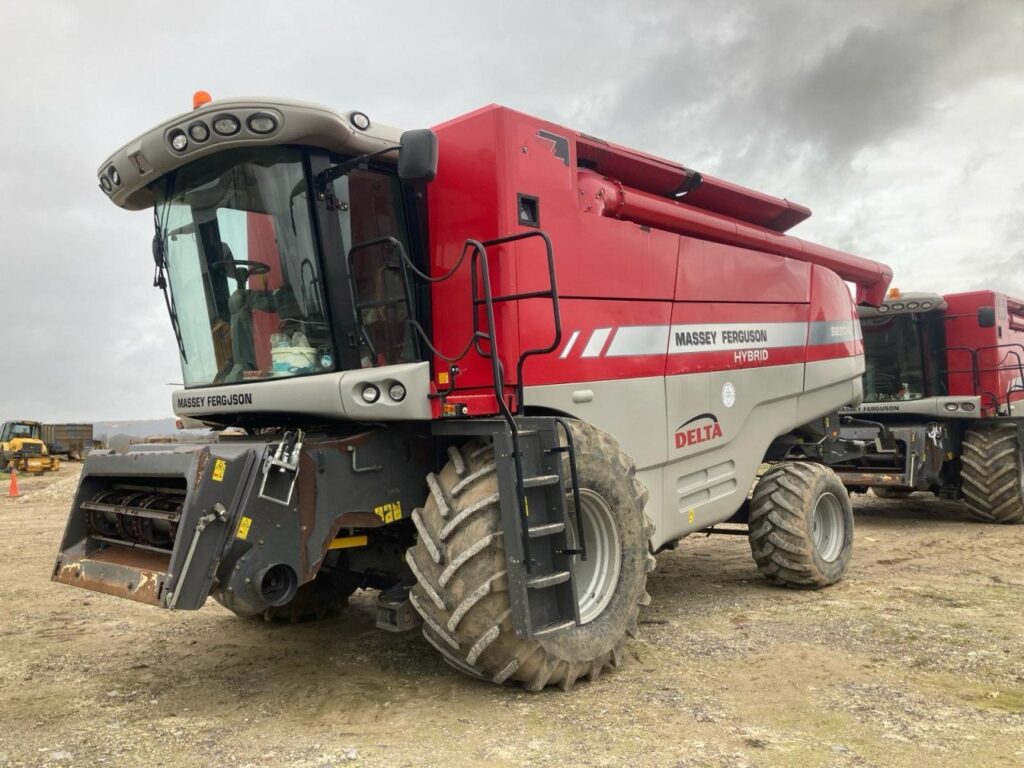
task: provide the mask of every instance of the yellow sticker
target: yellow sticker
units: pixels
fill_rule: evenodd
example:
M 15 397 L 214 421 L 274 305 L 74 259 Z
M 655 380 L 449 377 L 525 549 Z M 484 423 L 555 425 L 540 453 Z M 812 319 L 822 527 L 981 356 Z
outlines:
M 693 523 L 695 518 L 695 514 L 694 509 L 691 508 L 688 513 L 688 521 L 691 525 Z
M 236 535 L 237 539 L 246 540 L 252 521 L 252 519 L 246 516 L 242 516 L 238 528 Z
M 400 501 L 396 501 L 375 507 L 373 511 L 386 525 L 402 519 L 402 510 Z
M 219 482 L 223 481 L 224 476 L 226 469 L 226 461 L 222 459 L 217 459 L 214 464 L 214 467 L 212 473 L 212 480 Z
M 330 550 L 367 546 L 368 540 L 368 535 L 360 535 L 358 536 L 341 537 L 333 539 L 328 548 Z

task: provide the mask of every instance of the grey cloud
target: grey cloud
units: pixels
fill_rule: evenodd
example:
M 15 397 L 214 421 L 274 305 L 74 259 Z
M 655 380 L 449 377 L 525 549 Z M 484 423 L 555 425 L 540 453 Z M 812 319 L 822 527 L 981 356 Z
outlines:
M 112 208 L 95 188 L 94 169 L 113 148 L 188 105 L 192 90 L 205 87 L 216 96 L 263 94 L 286 96 L 365 110 L 380 121 L 411 127 L 430 125 L 486 103 L 498 102 L 809 205 L 816 216 L 798 229 L 800 235 L 893 263 L 899 274 L 944 291 L 1020 272 L 1020 190 L 1004 191 L 1001 178 L 1024 177 L 1024 62 L 1017 51 L 1024 36 L 1024 3 L 1008 1 L 818 2 L 814 0 L 651 2 L 400 3 L 386 6 L 313 0 L 298 6 L 258 0 L 243 5 L 205 1 L 102 3 L 40 0 L 0 4 L 0 298 L 6 325 L 0 329 L 0 355 L 18 368 L 18 386 L 0 382 L 0 414 L 64 418 L 161 417 L 168 413 L 168 382 L 180 380 L 174 343 L 159 293 L 150 286 L 149 217 Z M 978 101 L 978 84 L 998 80 L 997 103 Z M 976 264 L 965 273 L 961 253 L 966 246 Z M 959 175 L 937 174 L 946 165 Z

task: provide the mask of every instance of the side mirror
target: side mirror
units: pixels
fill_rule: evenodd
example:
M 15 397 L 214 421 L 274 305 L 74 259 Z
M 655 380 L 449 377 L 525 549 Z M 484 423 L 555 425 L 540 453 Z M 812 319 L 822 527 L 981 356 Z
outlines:
M 430 129 L 408 130 L 401 135 L 398 162 L 398 175 L 402 180 L 412 182 L 431 182 L 436 175 L 438 156 L 438 143 L 436 135 Z
M 983 328 L 988 328 L 996 326 L 996 319 L 995 308 L 990 306 L 979 307 L 977 311 L 977 318 L 979 326 Z

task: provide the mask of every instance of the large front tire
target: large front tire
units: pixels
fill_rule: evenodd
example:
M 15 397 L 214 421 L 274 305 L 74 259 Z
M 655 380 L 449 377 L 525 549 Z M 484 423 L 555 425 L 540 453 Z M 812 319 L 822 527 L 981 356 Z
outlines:
M 430 493 L 424 507 L 412 513 L 419 539 L 406 558 L 417 580 L 410 599 L 424 619 L 423 635 L 452 666 L 470 675 L 497 683 L 519 681 L 531 692 L 556 684 L 567 690 L 583 675 L 595 680 L 607 665 L 618 666 L 627 635 L 636 636 L 638 609 L 650 601 L 645 582 L 655 563 L 648 546 L 653 529 L 643 512 L 648 493 L 635 478 L 635 466 L 612 437 L 587 424 L 572 421 L 589 561 L 576 564 L 583 625 L 530 641 L 516 636 L 512 623 L 493 447 L 478 440 L 449 451 L 450 461 L 440 474 L 427 477 Z M 602 546 L 618 551 L 601 551 Z
M 821 465 L 804 462 L 784 462 L 775 466 L 762 476 L 755 488 L 750 506 L 749 525 L 749 544 L 758 569 L 773 584 L 794 588 L 817 589 L 833 584 L 840 579 L 847 569 L 852 553 L 854 520 L 848 493 L 833 471 Z
M 968 513 L 975 519 L 983 522 L 1012 524 L 1024 522 L 1024 450 L 1020 444 L 1017 425 L 1012 424 L 997 424 L 967 430 L 963 443 L 961 480 Z

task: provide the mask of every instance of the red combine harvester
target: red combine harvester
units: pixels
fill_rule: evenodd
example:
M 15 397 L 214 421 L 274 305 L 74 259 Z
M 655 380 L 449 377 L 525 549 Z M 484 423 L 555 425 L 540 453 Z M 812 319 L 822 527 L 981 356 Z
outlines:
M 794 453 L 820 460 L 835 441 L 837 408 L 861 400 L 862 346 L 855 306 L 844 280 L 857 284 L 858 302 L 881 303 L 891 276 L 885 266 L 784 234 L 811 213 L 805 208 L 506 108 L 489 106 L 425 131 L 400 131 L 373 123 L 365 114 L 276 99 L 219 100 L 170 119 L 115 152 L 99 169 L 99 184 L 114 204 L 130 210 L 154 208 L 156 284 L 164 290 L 181 357 L 185 388 L 172 396 L 177 416 L 236 433 L 212 445 L 135 446 L 125 455 L 93 452 L 87 461 L 52 575 L 55 580 L 171 609 L 199 609 L 210 595 L 237 614 L 298 617 L 339 607 L 356 588 L 379 588 L 378 627 L 396 632 L 417 627 L 455 668 L 498 683 L 516 679 L 532 690 L 572 683 L 618 662 L 625 637 L 635 629 L 655 551 L 726 521 L 747 523 L 754 559 L 769 581 L 816 588 L 840 579 L 851 555 L 852 515 L 844 486 L 820 462 L 783 460 Z M 759 467 L 774 462 L 746 501 Z
M 864 403 L 842 410 L 841 436 L 850 453 L 830 462 L 850 490 L 865 492 L 870 486 L 879 497 L 903 497 L 915 491 L 930 491 L 945 498 L 963 498 L 972 517 L 987 522 L 1020 523 L 1024 517 L 1024 302 L 988 290 L 956 294 L 900 294 L 896 289 L 879 308 L 860 308 L 866 356 Z

